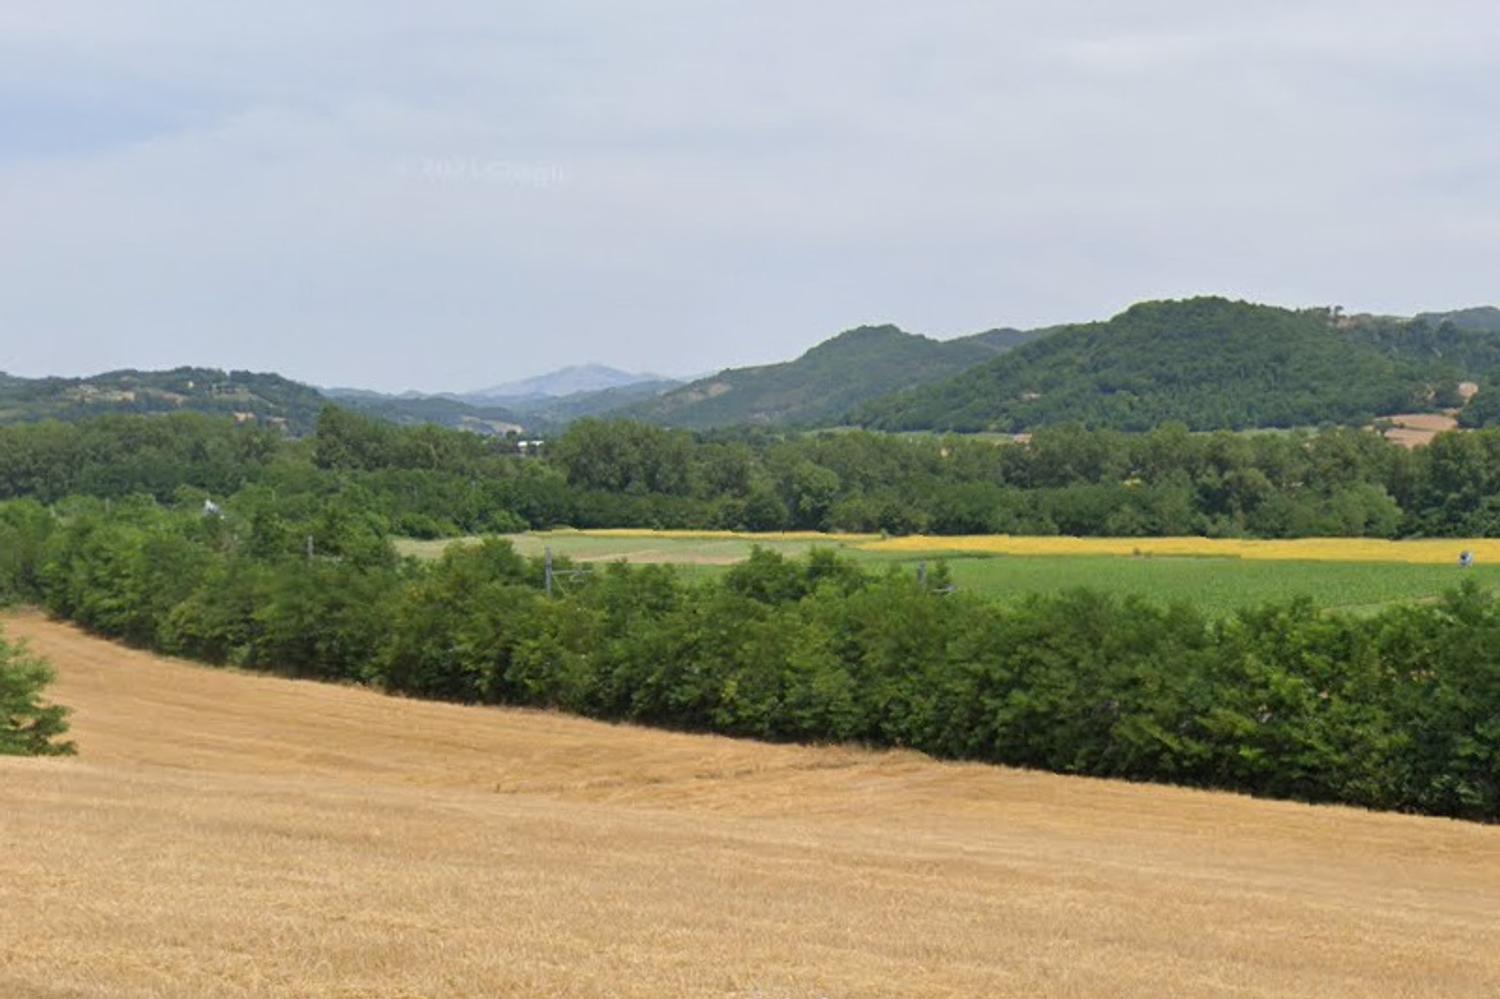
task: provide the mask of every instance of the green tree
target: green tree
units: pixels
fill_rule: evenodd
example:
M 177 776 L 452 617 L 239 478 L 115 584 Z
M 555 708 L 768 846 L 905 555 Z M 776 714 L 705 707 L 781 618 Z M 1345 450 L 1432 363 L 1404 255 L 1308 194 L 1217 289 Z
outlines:
M 66 721 L 67 709 L 41 701 L 41 691 L 55 678 L 51 668 L 43 661 L 30 654 L 26 647 L 0 638 L 0 755 L 66 755 L 76 752 L 73 742 L 58 740 L 69 728 Z

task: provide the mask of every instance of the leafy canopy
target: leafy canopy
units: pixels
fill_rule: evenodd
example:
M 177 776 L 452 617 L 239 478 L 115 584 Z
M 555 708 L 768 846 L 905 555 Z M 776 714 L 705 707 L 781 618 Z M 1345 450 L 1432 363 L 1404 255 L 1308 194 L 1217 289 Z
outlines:
M 75 752 L 74 743 L 58 740 L 67 731 L 66 708 L 42 702 L 42 689 L 55 678 L 49 666 L 29 653 L 24 647 L 0 638 L 0 755 L 65 755 Z

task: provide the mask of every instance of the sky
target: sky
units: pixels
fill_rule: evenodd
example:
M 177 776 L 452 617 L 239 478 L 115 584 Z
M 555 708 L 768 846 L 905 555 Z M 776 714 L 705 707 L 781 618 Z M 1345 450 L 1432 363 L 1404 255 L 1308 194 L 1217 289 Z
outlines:
M 1108 317 L 1136 300 L 1213 293 L 1286 305 L 1401 314 L 1500 302 L 1499 7 L 1481 2 L 1372 3 L 1367 0 L 818 1 L 548 0 L 544 2 L 340 0 L 6 0 L 0 7 L 0 369 L 29 376 L 193 364 L 278 371 L 315 384 L 435 391 L 472 389 L 579 362 L 682 375 L 789 358 L 846 327 L 887 321 L 940 339 L 1000 326 L 1028 327 Z

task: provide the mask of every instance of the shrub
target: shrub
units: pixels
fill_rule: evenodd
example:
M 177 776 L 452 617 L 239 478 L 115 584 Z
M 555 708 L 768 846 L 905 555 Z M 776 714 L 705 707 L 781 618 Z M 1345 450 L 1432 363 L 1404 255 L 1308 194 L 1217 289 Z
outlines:
M 56 741 L 68 728 L 66 720 L 67 709 L 56 705 L 44 704 L 40 699 L 41 691 L 55 676 L 45 662 L 31 655 L 24 645 L 13 644 L 0 637 L 0 755 L 66 755 L 75 752 L 74 743 Z

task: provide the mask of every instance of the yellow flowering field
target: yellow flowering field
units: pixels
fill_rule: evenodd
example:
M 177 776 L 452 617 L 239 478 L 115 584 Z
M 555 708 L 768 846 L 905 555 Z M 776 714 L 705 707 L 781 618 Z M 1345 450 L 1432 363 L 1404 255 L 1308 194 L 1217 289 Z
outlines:
M 964 592 L 1004 599 L 1083 586 L 1124 595 L 1136 594 L 1159 602 L 1190 602 L 1214 614 L 1304 596 L 1320 607 L 1374 609 L 1394 603 L 1435 599 L 1466 579 L 1500 592 L 1500 540 L 1457 539 L 1399 542 L 1358 539 L 1310 539 L 1287 541 L 1241 541 L 1187 537 L 1150 539 L 999 536 L 881 538 L 877 535 L 791 532 L 757 534 L 726 531 L 562 530 L 508 535 L 520 554 L 536 558 L 547 551 L 579 563 L 668 564 L 692 579 L 711 579 L 761 546 L 789 557 L 800 557 L 813 547 L 830 546 L 873 567 L 904 564 L 912 572 L 917 562 L 952 555 L 948 569 L 954 584 Z M 400 540 L 402 554 L 436 558 L 451 544 L 472 543 L 478 539 Z M 1478 567 L 1465 571 L 1456 567 L 1460 552 L 1474 551 Z
M 982 535 L 882 537 L 876 534 L 799 531 L 754 533 L 724 530 L 558 529 L 510 536 L 524 554 L 539 554 L 544 546 L 554 546 L 560 554 L 591 559 L 617 557 L 646 562 L 739 561 L 757 544 L 795 555 L 811 545 L 833 545 L 846 550 L 895 557 L 952 553 L 1023 556 L 1208 557 L 1246 560 L 1443 565 L 1456 564 L 1462 551 L 1470 551 L 1481 565 L 1500 566 L 1500 539 L 1433 539 L 1394 541 L 1360 538 L 1318 538 L 1275 540 L 1217 539 L 1198 537 L 1152 538 Z M 402 541 L 404 553 L 434 557 L 452 542 L 446 539 L 428 542 Z

